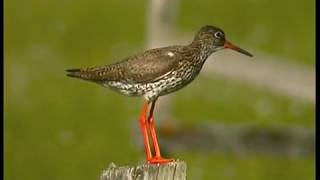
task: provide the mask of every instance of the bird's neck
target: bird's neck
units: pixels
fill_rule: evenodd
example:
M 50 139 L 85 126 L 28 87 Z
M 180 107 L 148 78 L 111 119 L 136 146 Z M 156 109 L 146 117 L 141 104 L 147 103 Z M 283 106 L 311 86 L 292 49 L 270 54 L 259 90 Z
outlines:
M 212 53 L 216 51 L 213 45 L 210 41 L 202 40 L 194 40 L 189 46 L 193 49 L 195 49 L 195 55 L 198 57 L 195 59 L 203 64 L 206 60 Z

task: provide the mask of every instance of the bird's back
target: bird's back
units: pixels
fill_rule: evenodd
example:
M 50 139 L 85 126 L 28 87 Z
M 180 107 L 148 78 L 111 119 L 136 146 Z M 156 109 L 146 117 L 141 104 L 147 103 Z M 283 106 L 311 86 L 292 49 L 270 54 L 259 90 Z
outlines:
M 136 55 L 127 58 L 119 62 L 113 64 L 102 66 L 98 66 L 89 68 L 77 69 L 67 69 L 68 76 L 82 79 L 96 82 L 115 81 L 119 81 L 129 83 L 146 83 L 154 81 L 171 71 L 175 70 L 179 65 L 179 61 L 182 59 L 181 55 L 184 46 L 171 46 L 169 47 L 152 49 Z

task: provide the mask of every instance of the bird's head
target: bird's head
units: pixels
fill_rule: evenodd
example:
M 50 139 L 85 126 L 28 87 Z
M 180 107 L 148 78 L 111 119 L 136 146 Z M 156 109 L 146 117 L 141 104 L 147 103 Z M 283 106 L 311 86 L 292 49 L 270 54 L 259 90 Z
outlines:
M 222 49 L 226 49 L 226 48 L 234 50 L 246 55 L 252 57 L 253 55 L 246 51 L 234 45 L 225 39 L 225 34 L 222 29 L 212 26 L 210 26 L 208 25 L 201 28 L 196 35 L 194 41 L 199 42 L 203 45 L 202 46 L 210 51 L 214 52 Z

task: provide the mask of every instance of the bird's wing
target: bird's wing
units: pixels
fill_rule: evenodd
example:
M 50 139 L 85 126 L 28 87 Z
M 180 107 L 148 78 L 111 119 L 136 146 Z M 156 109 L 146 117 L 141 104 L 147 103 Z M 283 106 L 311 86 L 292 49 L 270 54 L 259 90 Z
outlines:
M 140 83 L 151 82 L 155 81 L 179 67 L 180 53 L 176 48 L 164 48 L 159 49 L 154 49 L 140 55 L 134 57 L 127 61 L 128 65 L 124 64 L 124 77 L 126 77 L 126 80 L 130 82 L 136 82 Z
M 151 82 L 155 81 L 163 76 L 179 67 L 179 60 L 181 57 L 181 46 L 173 46 L 165 48 L 161 48 L 149 50 L 141 54 L 129 57 L 124 60 L 114 64 L 103 66 L 84 69 L 75 69 L 69 70 L 69 76 L 76 77 L 83 79 L 95 81 L 120 81 L 130 83 L 144 83 Z

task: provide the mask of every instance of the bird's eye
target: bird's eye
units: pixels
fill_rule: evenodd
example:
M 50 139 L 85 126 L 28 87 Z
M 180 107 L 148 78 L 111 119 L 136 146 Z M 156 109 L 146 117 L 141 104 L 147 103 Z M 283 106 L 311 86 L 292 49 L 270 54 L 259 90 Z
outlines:
M 221 38 L 223 35 L 223 33 L 219 31 L 214 34 L 216 38 Z

